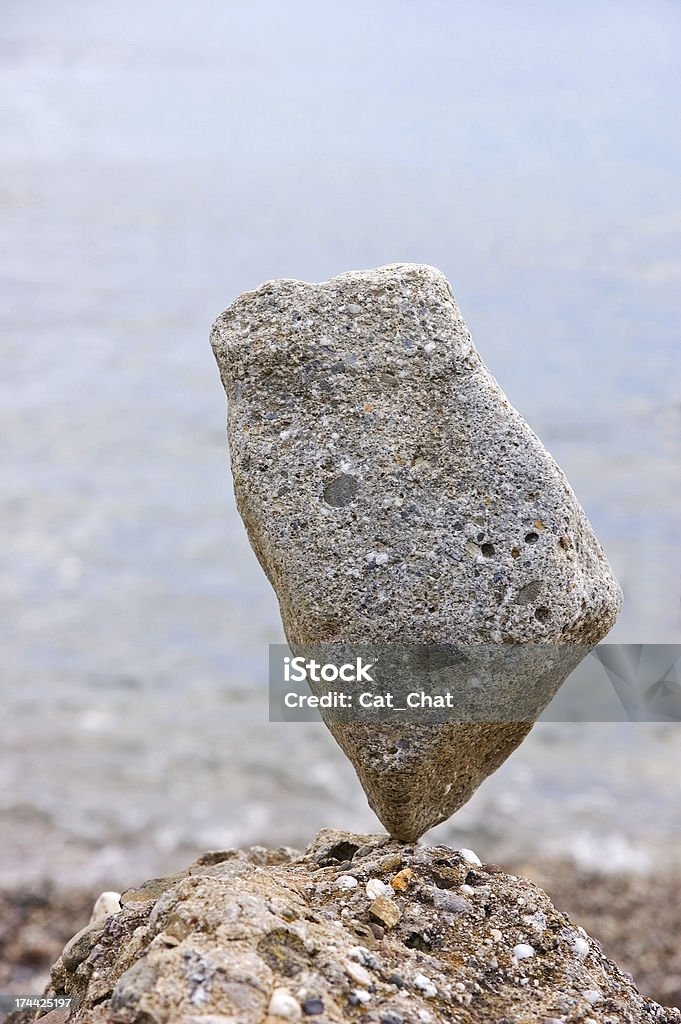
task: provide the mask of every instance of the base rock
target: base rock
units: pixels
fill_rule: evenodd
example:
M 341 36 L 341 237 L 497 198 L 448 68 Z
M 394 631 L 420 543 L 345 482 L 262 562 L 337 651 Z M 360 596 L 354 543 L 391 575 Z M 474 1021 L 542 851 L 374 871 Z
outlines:
M 51 971 L 53 996 L 72 996 L 74 1007 L 67 1021 L 100 1024 L 278 1024 L 286 1020 L 333 1024 L 356 1021 L 366 1024 L 670 1024 L 681 1024 L 681 1013 L 643 998 L 630 978 L 602 954 L 599 944 L 555 909 L 546 894 L 529 880 L 504 873 L 498 866 L 481 864 L 473 853 L 440 846 L 408 847 L 383 835 L 359 835 L 323 829 L 302 856 L 287 848 L 273 851 L 258 847 L 205 854 L 185 871 L 122 893 L 120 910 L 87 926 L 69 942 Z M 382 927 L 371 909 L 378 899 L 396 904 L 390 928 Z

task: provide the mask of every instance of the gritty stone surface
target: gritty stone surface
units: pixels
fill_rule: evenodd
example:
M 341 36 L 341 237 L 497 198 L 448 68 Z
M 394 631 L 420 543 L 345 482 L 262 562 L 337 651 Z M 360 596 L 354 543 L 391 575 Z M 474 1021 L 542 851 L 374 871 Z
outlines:
M 294 646 L 343 641 L 375 643 L 562 646 L 561 662 L 520 671 L 505 699 L 511 711 L 521 695 L 539 686 L 529 719 L 500 721 L 493 711 L 504 695 L 490 688 L 490 716 L 469 723 L 409 724 L 326 721 L 353 764 L 375 812 L 392 835 L 411 841 L 458 809 L 516 747 L 572 668 L 610 629 L 620 608 L 621 594 L 603 552 L 564 475 L 524 420 L 512 407 L 478 355 L 444 276 L 429 266 L 398 264 L 370 271 L 347 273 L 320 284 L 278 279 L 240 296 L 215 322 L 211 339 L 229 401 L 228 432 L 236 500 L 255 552 L 277 594 L 287 640 Z
M 510 871 L 519 876 L 528 876 L 550 895 L 552 904 L 565 910 L 578 925 L 567 940 L 577 958 L 588 957 L 593 935 L 602 945 L 609 959 L 614 960 L 624 972 L 631 972 L 641 993 L 666 1006 L 681 1006 L 681 947 L 677 938 L 681 933 L 681 880 L 677 871 L 656 870 L 651 874 L 615 871 L 606 850 L 597 869 L 579 867 L 569 860 L 543 860 L 515 864 Z M 43 993 L 50 969 L 68 939 L 88 922 L 97 891 L 43 889 L 0 891 L 0 990 L 4 993 Z M 452 866 L 430 864 L 430 871 L 443 880 L 434 883 L 433 905 L 439 909 L 444 898 L 451 913 L 470 912 L 470 897 L 462 892 L 461 873 Z M 395 892 L 408 893 L 411 886 L 420 884 L 420 876 L 411 868 L 400 869 L 401 857 L 391 853 L 382 858 L 378 851 L 372 859 L 370 877 L 390 878 L 390 886 Z M 385 930 L 372 921 L 356 925 L 358 943 L 373 950 L 375 941 L 384 939 Z M 296 921 L 294 909 L 282 900 L 270 900 L 271 910 L 285 920 Z M 351 842 L 345 850 L 328 841 L 328 865 L 340 863 L 337 856 L 352 857 L 354 852 Z M 34 1018 L 34 1011 L 10 1015 L 11 1024 L 26 1024 Z M 200 858 L 205 865 L 228 859 L 224 850 Z M 492 927 L 489 936 L 495 943 L 504 939 L 500 929 Z M 484 870 L 490 874 L 502 872 L 500 867 L 487 862 Z
M 73 997 L 70 1023 L 167 1024 L 226 1022 L 242 1024 L 313 1019 L 331 1024 L 355 1021 L 412 1024 L 477 1024 L 481 1022 L 587 1024 L 681 1024 L 681 1013 L 643 998 L 631 980 L 529 880 L 470 864 L 460 852 L 442 846 L 409 848 L 385 836 L 355 835 L 324 830 L 303 855 L 247 852 L 208 864 L 200 860 L 155 891 L 153 898 L 123 903 L 121 909 L 75 936 L 52 969 L 51 995 Z M 378 940 L 369 927 L 372 901 L 365 884 L 375 878 L 393 889 L 394 897 L 376 897 L 397 908 L 401 919 Z M 361 885 L 347 891 L 337 884 L 348 859 Z M 454 902 L 451 913 L 435 896 L 444 888 Z M 393 879 L 409 871 L 409 887 L 392 886 Z M 461 895 L 464 884 L 473 894 Z

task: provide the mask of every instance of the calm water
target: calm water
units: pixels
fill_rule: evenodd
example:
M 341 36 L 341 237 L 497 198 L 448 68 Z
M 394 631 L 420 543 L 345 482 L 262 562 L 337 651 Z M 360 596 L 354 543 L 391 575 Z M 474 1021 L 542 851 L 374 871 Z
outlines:
M 433 263 L 446 272 L 484 358 L 509 395 L 561 463 L 595 526 L 625 591 L 626 607 L 611 639 L 636 642 L 681 642 L 678 497 L 681 492 L 679 329 L 681 270 L 681 9 L 671 2 L 449 3 L 439 0 L 239 2 L 121 0 L 114 5 L 6 0 L 0 30 L 0 274 L 0 407 L 2 446 L 0 618 L 3 724 L 0 776 L 1 883 L 45 875 L 117 885 L 184 863 L 198 848 L 258 841 L 303 844 L 318 825 L 376 829 L 353 773 L 321 726 L 267 724 L 267 644 L 282 638 L 275 600 L 248 546 L 232 500 L 224 440 L 224 400 L 206 336 L 213 318 L 241 291 L 276 275 L 318 280 L 347 269 L 403 260 Z M 434 838 L 477 847 L 489 858 L 571 851 L 583 859 L 643 867 L 681 852 L 681 726 L 546 724 Z

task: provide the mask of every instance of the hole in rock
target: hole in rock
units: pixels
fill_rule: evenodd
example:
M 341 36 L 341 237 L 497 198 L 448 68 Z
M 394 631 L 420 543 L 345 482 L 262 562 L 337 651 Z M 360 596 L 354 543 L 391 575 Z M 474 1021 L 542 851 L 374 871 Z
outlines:
M 424 952 L 428 952 L 431 950 L 432 946 L 429 936 L 416 932 L 412 932 L 406 937 L 404 944 L 409 948 L 416 949 Z
M 323 860 L 323 865 L 335 863 L 341 863 L 352 859 L 359 848 L 359 846 L 348 841 L 341 841 L 326 851 Z

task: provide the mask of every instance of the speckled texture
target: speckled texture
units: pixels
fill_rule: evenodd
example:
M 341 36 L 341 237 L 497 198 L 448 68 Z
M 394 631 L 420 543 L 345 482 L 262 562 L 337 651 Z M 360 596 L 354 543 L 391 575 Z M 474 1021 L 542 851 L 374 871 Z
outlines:
M 120 910 L 84 929 L 69 942 L 52 970 L 52 996 L 71 996 L 76 1008 L 68 1020 L 92 1024 L 280 1024 L 283 1020 L 335 1024 L 353 1021 L 378 1024 L 659 1024 L 681 1024 L 681 1013 L 647 1000 L 589 936 L 555 908 L 544 892 L 529 880 L 504 873 L 498 866 L 481 864 L 471 851 L 456 851 L 443 846 L 410 848 L 382 836 L 356 835 L 324 829 L 301 857 L 291 850 L 224 851 L 205 855 L 183 872 L 124 892 Z
M 620 608 L 621 594 L 602 550 L 565 477 L 530 428 L 510 404 L 479 357 L 444 276 L 429 266 L 398 264 L 370 271 L 348 273 L 318 285 L 282 279 L 240 296 L 215 323 L 211 339 L 229 401 L 228 433 L 236 499 L 254 551 L 278 595 L 286 637 L 291 644 L 343 641 L 581 645 L 581 653 L 608 633 Z M 374 810 L 391 834 L 409 841 L 454 812 L 522 740 L 530 724 L 482 722 L 463 726 L 329 724 L 336 738 L 353 763 Z M 547 702 L 568 671 L 547 688 Z

